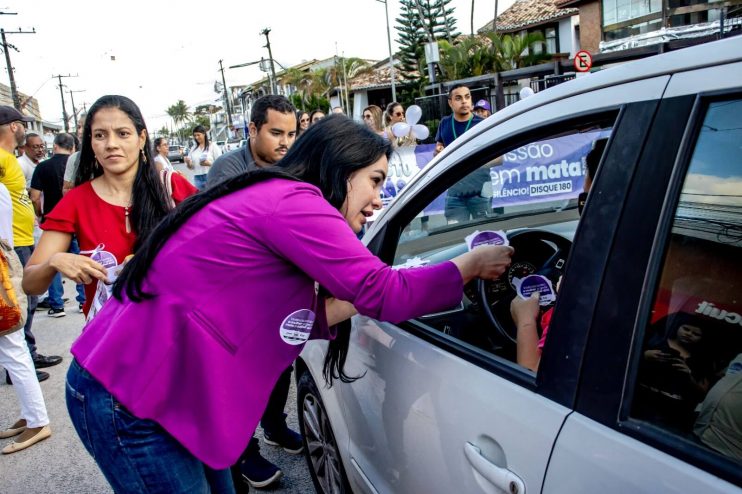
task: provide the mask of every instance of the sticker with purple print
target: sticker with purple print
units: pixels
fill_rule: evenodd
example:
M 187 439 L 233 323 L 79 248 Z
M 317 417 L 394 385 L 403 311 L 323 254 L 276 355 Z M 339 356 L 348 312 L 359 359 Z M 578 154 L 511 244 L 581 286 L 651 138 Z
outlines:
M 546 277 L 539 275 L 530 275 L 520 279 L 514 277 L 512 281 L 517 293 L 521 298 L 526 299 L 530 298 L 531 294 L 535 292 L 539 292 L 539 305 L 545 306 L 556 301 L 556 296 L 551 281 Z
M 479 246 L 484 245 L 499 245 L 508 246 L 509 242 L 505 232 L 500 230 L 494 231 L 487 230 L 483 231 L 476 230 L 465 238 L 468 248 L 470 251 Z
M 308 340 L 314 325 L 315 317 L 315 313 L 308 309 L 301 309 L 290 314 L 284 319 L 280 327 L 280 335 L 284 342 L 291 345 L 299 345 L 304 343 Z

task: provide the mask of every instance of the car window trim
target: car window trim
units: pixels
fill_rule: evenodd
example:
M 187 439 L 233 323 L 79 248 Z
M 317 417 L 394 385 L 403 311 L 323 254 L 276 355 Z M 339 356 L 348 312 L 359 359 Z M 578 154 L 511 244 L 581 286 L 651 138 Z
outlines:
M 657 229 L 652 244 L 652 252 L 647 265 L 647 272 L 638 309 L 634 337 L 632 343 L 617 422 L 618 428 L 628 435 L 697 466 L 706 471 L 738 485 L 742 484 L 742 471 L 739 464 L 699 444 L 679 436 L 669 434 L 662 428 L 630 416 L 630 411 L 634 396 L 638 372 L 640 355 L 643 349 L 644 336 L 656 295 L 657 287 L 666 259 L 672 229 L 683 185 L 709 108 L 712 103 L 742 99 L 742 90 L 721 90 L 710 92 L 699 93 L 696 97 L 686 129 L 682 139 L 665 196 Z

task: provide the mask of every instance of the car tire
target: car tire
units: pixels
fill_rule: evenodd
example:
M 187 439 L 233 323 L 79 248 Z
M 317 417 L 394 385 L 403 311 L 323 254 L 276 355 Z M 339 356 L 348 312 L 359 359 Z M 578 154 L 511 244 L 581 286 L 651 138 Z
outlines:
M 339 494 L 352 493 L 328 416 L 316 385 L 309 371 L 304 371 L 299 378 L 297 384 L 297 395 L 299 423 L 304 443 L 304 454 L 317 494 Z

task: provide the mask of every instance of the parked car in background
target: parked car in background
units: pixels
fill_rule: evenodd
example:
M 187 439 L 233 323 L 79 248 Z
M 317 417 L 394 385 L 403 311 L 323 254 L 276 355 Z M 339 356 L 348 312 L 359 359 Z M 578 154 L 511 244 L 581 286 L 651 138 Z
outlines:
M 389 265 L 407 268 L 446 261 L 466 251 L 466 238 L 478 231 L 503 231 L 515 250 L 510 268 L 498 281 L 468 283 L 459 306 L 394 325 L 359 315 L 353 318 L 345 371 L 359 380 L 326 388 L 322 373 L 327 342 L 309 340 L 296 362 L 297 398 L 305 454 L 318 493 L 739 493 L 742 482 L 742 152 L 742 35 L 602 70 L 554 87 L 501 110 L 461 136 L 412 179 L 362 238 L 367 247 Z M 518 364 L 517 333 L 509 308 L 518 288 L 531 276 L 544 286 L 559 287 L 556 302 L 545 300 L 538 322 L 544 339 L 536 372 Z M 586 154 L 603 138 L 609 139 L 581 215 Z
M 236 139 L 231 139 L 226 142 L 226 151 L 230 151 L 239 148 L 242 140 Z
M 183 147 L 178 145 L 170 145 L 168 151 L 168 160 L 171 162 L 184 162 L 184 156 Z

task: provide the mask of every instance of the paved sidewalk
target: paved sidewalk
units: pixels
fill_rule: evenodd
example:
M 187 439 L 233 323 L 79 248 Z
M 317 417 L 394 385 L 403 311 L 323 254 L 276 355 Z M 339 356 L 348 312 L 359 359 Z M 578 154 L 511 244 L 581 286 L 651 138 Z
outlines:
M 41 384 L 51 421 L 52 437 L 26 450 L 10 455 L 0 455 L 0 491 L 4 494 L 37 494 L 60 493 L 91 494 L 112 492 L 99 470 L 80 442 L 70 422 L 66 411 L 64 391 L 66 371 L 71 361 L 70 346 L 82 328 L 83 318 L 74 302 L 74 287 L 68 279 L 65 284 L 66 296 L 71 298 L 66 307 L 67 316 L 57 319 L 48 317 L 46 312 L 36 311 L 33 327 L 40 353 L 47 355 L 61 355 L 65 358 L 62 364 L 45 370 L 51 374 L 51 378 Z M 261 449 L 265 456 L 283 469 L 284 476 L 273 489 L 251 490 L 251 492 L 289 493 L 297 494 L 314 492 L 303 455 L 290 455 L 277 448 L 266 446 L 261 444 Z M 2 376 L 0 387 L 0 427 L 4 428 L 18 420 L 19 407 L 16 395 L 11 386 L 6 385 Z M 289 424 L 297 430 L 295 389 L 292 385 L 288 406 Z M 13 439 L 0 440 L 1 449 Z

